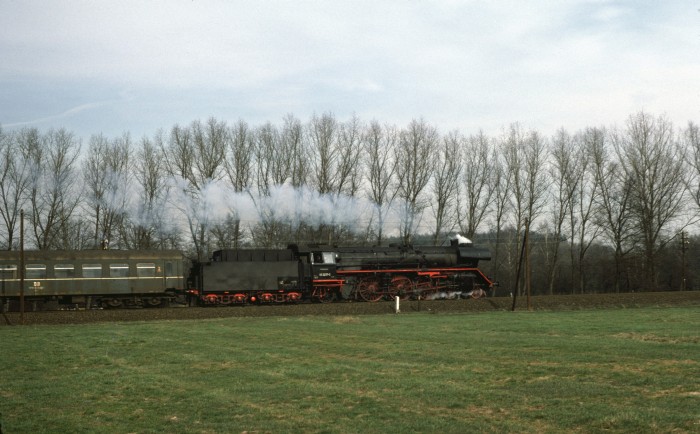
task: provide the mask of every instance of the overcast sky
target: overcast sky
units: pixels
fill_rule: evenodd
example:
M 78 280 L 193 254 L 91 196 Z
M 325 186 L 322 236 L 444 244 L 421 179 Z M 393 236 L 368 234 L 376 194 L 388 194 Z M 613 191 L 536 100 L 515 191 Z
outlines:
M 97 132 L 113 138 L 127 131 L 136 139 L 210 116 L 231 123 L 242 119 L 255 126 L 268 121 L 281 126 L 283 117 L 291 112 L 305 123 L 314 114 L 331 112 L 341 121 L 355 114 L 365 121 L 374 119 L 402 127 L 421 117 L 445 133 L 456 128 L 467 135 L 481 130 L 494 135 L 514 121 L 549 136 L 562 126 L 573 132 L 589 126 L 623 125 L 628 116 L 642 110 L 667 117 L 681 128 L 690 120 L 700 123 L 700 1 L 516 1 L 301 1 L 104 1 L 0 0 L 0 124 L 5 131 L 30 126 L 43 130 L 64 127 L 86 140 Z

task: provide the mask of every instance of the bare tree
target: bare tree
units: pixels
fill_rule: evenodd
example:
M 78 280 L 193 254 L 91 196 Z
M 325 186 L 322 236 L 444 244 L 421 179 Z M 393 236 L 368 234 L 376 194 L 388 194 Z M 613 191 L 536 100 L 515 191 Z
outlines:
M 382 127 L 377 121 L 372 121 L 367 128 L 363 137 L 364 149 L 366 153 L 367 165 L 368 195 L 375 207 L 377 217 L 376 234 L 377 245 L 382 245 L 386 217 L 398 191 L 391 186 L 397 166 L 397 160 L 394 158 L 398 141 L 398 133 L 395 127 L 391 126 Z
M 290 239 L 292 231 L 291 221 L 279 215 L 278 211 L 269 205 L 265 199 L 273 193 L 273 187 L 283 186 L 289 181 L 292 167 L 292 158 L 283 147 L 284 144 L 276 127 L 272 123 L 268 122 L 255 129 L 254 150 L 255 164 L 257 171 L 256 179 L 257 195 L 251 193 L 258 215 L 258 221 L 251 231 L 254 240 L 256 244 L 268 247 L 272 247 L 281 240 Z
M 255 164 L 257 168 L 257 195 L 251 194 L 258 214 L 258 222 L 252 233 L 254 240 L 266 246 L 272 246 L 285 240 L 298 239 L 301 231 L 305 229 L 306 222 L 302 221 L 303 210 L 298 206 L 296 215 L 291 216 L 285 213 L 281 213 L 267 200 L 274 193 L 273 188 L 277 188 L 276 193 L 284 192 L 289 185 L 299 188 L 305 185 L 309 165 L 304 147 L 303 129 L 295 118 L 288 116 L 285 121 L 285 125 L 281 133 L 276 127 L 269 122 L 256 130 L 255 151 Z M 299 189 L 293 194 L 299 193 Z
M 402 201 L 401 206 L 402 220 L 400 230 L 401 237 L 406 244 L 410 243 L 421 219 L 422 213 L 429 203 L 423 192 L 430 180 L 433 167 L 433 152 L 438 142 L 439 137 L 436 129 L 428 124 L 424 119 L 411 121 L 407 128 L 401 131 L 399 144 L 396 156 L 397 163 L 398 197 Z
M 83 167 L 83 175 L 86 189 L 85 200 L 93 220 L 93 240 L 95 248 L 101 245 L 106 249 L 110 243 L 114 246 L 119 246 L 119 241 L 114 239 L 116 234 L 116 228 L 122 225 L 129 196 L 128 186 L 129 182 L 131 147 L 129 134 L 126 134 L 120 138 L 110 141 L 102 135 L 92 136 L 90 140 L 89 151 Z
M 274 210 L 268 209 L 260 209 L 261 218 L 260 222 L 251 229 L 251 234 L 253 242 L 255 246 L 270 248 L 281 248 L 285 245 L 291 231 L 289 223 L 275 216 Z
M 224 164 L 228 141 L 228 129 L 226 123 L 222 121 L 221 122 L 212 117 L 208 119 L 206 125 L 202 125 L 198 120 L 193 122 L 190 129 L 195 152 L 193 162 L 192 181 L 195 188 L 199 190 L 203 189 L 206 184 L 223 178 Z
M 688 189 L 689 189 L 697 206 L 700 207 L 700 127 L 693 122 L 689 122 L 687 128 L 683 131 L 683 138 L 684 146 L 688 151 L 688 157 L 689 163 L 692 169 L 692 175 L 689 179 Z
M 599 193 L 596 197 L 594 222 L 602 231 L 603 236 L 608 239 L 614 249 L 615 267 L 614 286 L 615 292 L 620 292 L 624 258 L 633 249 L 636 229 L 633 224 L 630 206 L 632 187 L 633 183 L 624 170 L 621 169 L 620 164 L 613 156 L 606 140 L 591 140 L 589 151 L 591 155 L 595 180 L 599 188 Z
M 495 236 L 493 251 L 492 271 L 494 279 L 500 280 L 501 276 L 500 270 L 503 262 L 502 257 L 503 250 L 502 247 L 503 231 L 507 215 L 509 211 L 510 199 L 512 184 L 512 174 L 507 168 L 504 153 L 498 150 L 505 150 L 505 144 L 501 142 L 501 147 L 494 147 L 491 152 L 492 178 L 492 190 L 494 217 L 493 221 Z
M 186 219 L 195 253 L 198 260 L 202 260 L 204 255 L 206 240 L 206 222 L 200 224 L 197 217 L 200 209 L 197 185 L 197 178 L 194 172 L 196 153 L 191 133 L 189 128 L 176 125 L 171 129 L 168 141 L 163 140 L 159 142 L 167 173 L 176 180 L 180 180 L 175 191 L 174 205 Z
M 128 223 L 122 228 L 123 238 L 130 249 L 154 249 L 171 248 L 176 245 L 173 228 L 165 213 L 167 206 L 166 202 L 171 187 L 167 181 L 165 165 L 158 145 L 149 139 L 144 137 L 134 159 L 133 170 L 133 176 L 135 183 L 135 202 L 132 213 L 128 217 Z M 155 142 L 163 141 L 162 136 L 158 135 Z
M 217 216 L 211 214 L 211 198 L 207 196 L 208 190 L 224 177 L 224 165 L 226 152 L 228 144 L 228 129 L 225 123 L 210 117 L 205 126 L 198 121 L 193 122 L 190 128 L 183 128 L 176 125 L 171 131 L 168 144 L 162 143 L 161 147 L 168 173 L 182 180 L 179 190 L 182 196 L 178 198 L 176 205 L 186 218 L 192 242 L 198 259 L 202 259 L 209 250 L 209 233 L 210 225 L 215 222 Z M 215 199 L 220 202 L 220 197 Z
M 294 159 L 291 154 L 291 150 L 286 148 L 287 142 L 283 141 L 281 136 L 277 127 L 268 122 L 258 131 L 259 135 L 259 140 L 265 144 L 263 149 L 267 151 L 267 162 L 269 169 L 271 184 L 275 186 L 280 186 L 290 182 Z
M 361 139 L 362 141 L 362 124 L 357 116 L 353 116 L 351 119 L 339 125 L 337 159 L 338 163 L 335 169 L 335 188 L 334 193 L 337 195 L 344 194 L 351 197 L 355 196 L 359 188 L 363 175 L 360 157 L 362 152 Z
M 463 193 L 460 197 L 464 202 L 464 206 L 458 206 L 460 231 L 469 238 L 473 238 L 479 227 L 486 217 L 495 191 L 494 174 L 497 157 L 493 155 L 491 141 L 481 130 L 477 135 L 473 135 L 463 142 L 462 159 L 464 165 L 463 176 Z
M 254 152 L 257 171 L 256 180 L 258 191 L 265 196 L 269 195 L 271 186 L 278 185 L 282 185 L 286 180 L 288 176 L 289 161 L 288 156 L 282 154 L 279 144 L 279 139 L 277 129 L 269 122 L 255 129 L 255 145 Z
M 168 141 L 161 140 L 159 144 L 161 148 L 161 152 L 164 157 L 163 161 L 169 174 L 175 176 L 182 178 L 184 182 L 194 185 L 196 184 L 196 179 L 194 179 L 193 168 L 195 156 L 195 152 L 192 141 L 191 134 L 188 128 L 175 125 L 171 130 Z
M 436 153 L 434 162 L 435 168 L 433 175 L 432 189 L 433 199 L 431 205 L 435 219 L 435 230 L 433 234 L 433 243 L 437 245 L 445 234 L 445 231 L 451 231 L 457 221 L 459 184 L 462 166 L 461 161 L 461 150 L 465 138 L 455 130 L 444 137 L 438 152 Z
M 4 240 L 4 247 L 11 251 L 15 246 L 15 237 L 18 231 L 20 212 L 26 204 L 27 194 L 31 184 L 32 172 L 27 152 L 26 142 L 39 139 L 38 131 L 34 129 L 30 130 L 23 130 L 14 134 L 7 134 L 0 129 L 0 212 L 5 228 L 5 232 L 0 234 Z M 21 145 L 24 141 L 25 146 Z
M 71 230 L 77 226 L 72 226 L 74 214 L 80 200 L 79 182 L 75 174 L 75 167 L 81 147 L 72 134 L 63 129 L 50 131 L 38 139 L 34 138 L 25 143 L 27 155 L 33 167 L 33 183 L 29 189 L 29 194 L 31 229 L 34 243 L 38 249 L 45 250 L 49 249 L 72 248 L 81 244 L 81 234 Z
M 548 294 L 554 294 L 555 273 L 558 263 L 564 223 L 569 215 L 571 226 L 571 234 L 574 232 L 575 219 L 572 210 L 580 178 L 579 173 L 581 169 L 579 163 L 574 141 L 566 130 L 560 129 L 556 134 L 551 144 L 550 154 L 553 162 L 550 167 L 550 178 L 553 182 L 552 187 L 554 199 L 552 203 L 552 223 L 553 231 L 551 235 L 552 241 L 545 246 L 547 257 Z M 573 260 L 572 262 L 572 283 L 573 281 Z
M 520 229 L 524 228 L 526 218 L 531 223 L 543 212 L 541 206 L 546 198 L 546 175 L 543 169 L 546 158 L 545 145 L 539 134 L 534 131 L 524 132 L 518 124 L 512 124 L 505 139 L 505 158 L 507 166 L 512 178 L 512 197 L 511 204 L 515 214 L 515 226 Z
M 672 238 L 666 232 L 672 222 L 678 218 L 683 210 L 686 184 L 683 149 L 676 140 L 671 122 L 662 117 L 654 119 L 648 114 L 641 112 L 630 117 L 625 131 L 614 135 L 613 142 L 625 174 L 632 182 L 632 196 L 631 209 L 636 221 L 639 226 L 645 261 L 645 289 L 650 290 L 657 288 L 656 260 L 658 252 Z
M 228 149 L 226 154 L 225 167 L 229 182 L 235 192 L 242 192 L 250 188 L 252 176 L 253 140 L 252 133 L 246 121 L 240 120 L 230 130 L 229 134 Z
M 308 127 L 310 144 L 310 150 L 313 156 L 312 161 L 312 184 L 320 194 L 333 193 L 336 189 L 336 181 L 334 178 L 334 168 L 337 163 L 338 155 L 337 137 L 338 123 L 334 116 L 330 113 L 326 113 L 319 117 L 313 116 Z
M 235 193 L 250 192 L 254 169 L 252 164 L 254 153 L 254 135 L 245 121 L 239 120 L 229 131 L 228 149 L 225 167 L 229 183 Z M 240 216 L 237 208 L 237 204 L 233 202 L 231 212 L 227 217 L 222 227 L 215 227 L 213 231 L 219 248 L 239 248 L 243 235 Z
M 519 251 L 519 241 L 523 238 L 519 235 L 525 232 L 525 227 L 534 225 L 535 220 L 542 214 L 543 205 L 546 199 L 547 185 L 547 180 L 543 165 L 546 160 L 544 141 L 536 131 L 524 132 L 518 124 L 512 124 L 504 140 L 505 161 L 512 180 L 512 193 L 511 206 L 514 212 L 515 227 L 517 228 L 518 240 L 515 247 Z M 518 267 L 513 267 L 518 271 Z
M 339 123 L 331 113 L 326 113 L 319 117 L 314 115 L 308 126 L 309 152 L 311 156 L 311 185 L 316 188 L 319 194 L 326 197 L 334 203 L 338 202 L 342 195 L 349 196 L 354 196 L 359 188 L 362 175 L 360 162 L 362 125 L 356 115 L 346 122 Z M 318 240 L 330 242 L 346 239 L 352 236 L 352 228 L 338 224 L 333 217 L 328 221 L 319 222 L 318 227 L 309 234 Z
M 236 212 L 231 212 L 222 221 L 218 222 L 212 226 L 210 231 L 214 239 L 214 244 L 217 249 L 236 249 L 241 247 L 241 242 L 242 236 L 240 224 L 240 219 Z
M 578 282 L 577 286 L 581 293 L 585 292 L 587 279 L 586 264 L 586 254 L 590 248 L 600 235 L 599 227 L 593 223 L 596 216 L 598 198 L 600 194 L 600 180 L 596 173 L 594 158 L 595 149 L 605 146 L 606 134 L 605 130 L 601 128 L 588 128 L 582 133 L 577 135 L 576 139 L 577 147 L 577 158 L 579 169 L 574 172 L 578 178 L 576 191 L 571 206 L 571 243 L 577 247 L 577 270 L 574 270 L 574 254 L 572 250 L 572 284 Z M 577 273 L 577 279 L 573 278 Z
M 220 122 L 210 117 L 205 126 L 199 121 L 194 121 L 189 128 L 176 125 L 172 127 L 168 143 L 161 143 L 161 150 L 165 158 L 165 162 L 168 173 L 180 177 L 188 183 L 192 191 L 200 191 L 207 184 L 223 178 L 224 174 L 224 164 L 227 147 L 228 128 L 224 122 Z
M 307 145 L 304 134 L 304 129 L 300 120 L 289 113 L 284 119 L 284 124 L 280 136 L 280 140 L 285 153 L 291 158 L 291 172 L 289 175 L 291 179 L 291 184 L 296 188 L 306 185 L 308 181 L 310 167 Z
M 93 248 L 99 248 L 104 242 L 107 239 L 111 239 L 111 235 L 107 238 L 107 236 L 100 233 L 102 214 L 105 203 L 105 196 L 107 192 L 109 180 L 111 176 L 107 169 L 107 152 L 111 145 L 108 139 L 103 134 L 93 135 L 90 139 L 88 154 L 83 164 L 83 177 L 85 184 L 85 201 L 93 220 L 92 224 L 93 228 Z

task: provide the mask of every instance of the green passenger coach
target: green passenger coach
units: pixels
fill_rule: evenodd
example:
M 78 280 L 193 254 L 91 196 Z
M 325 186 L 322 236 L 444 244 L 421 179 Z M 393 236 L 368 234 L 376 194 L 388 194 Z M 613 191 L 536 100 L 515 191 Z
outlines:
M 103 307 L 157 307 L 166 305 L 184 295 L 184 269 L 182 252 L 173 250 L 157 251 L 83 250 L 79 251 L 25 251 L 24 256 L 24 296 L 27 309 L 35 310 L 47 304 L 53 307 L 68 306 Z M 0 303 L 15 303 L 19 301 L 22 276 L 20 272 L 21 257 L 18 251 L 2 251 L 0 255 Z

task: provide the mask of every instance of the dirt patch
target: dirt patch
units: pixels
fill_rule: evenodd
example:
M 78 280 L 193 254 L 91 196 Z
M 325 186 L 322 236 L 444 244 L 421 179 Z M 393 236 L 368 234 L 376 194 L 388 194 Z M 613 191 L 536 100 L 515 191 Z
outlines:
M 372 303 L 360 302 L 346 302 L 327 304 L 306 303 L 293 305 L 245 306 L 201 308 L 169 308 L 30 312 L 25 313 L 24 324 L 76 324 L 102 322 L 145 321 L 154 320 L 182 320 L 239 317 L 324 315 L 339 316 L 338 321 L 346 321 L 356 315 L 381 314 L 393 314 L 395 305 L 393 301 Z M 658 306 L 662 307 L 691 305 L 700 306 L 700 291 L 681 292 L 567 295 L 553 296 L 536 296 L 530 298 L 530 309 L 539 311 L 544 310 L 557 311 Z M 403 301 L 400 306 L 401 312 L 450 313 L 494 311 L 506 311 L 511 309 L 512 300 L 509 296 L 478 299 L 419 301 Z M 516 311 L 528 311 L 528 306 L 526 297 L 518 297 Z M 4 314 L 11 324 L 20 324 L 20 315 L 16 312 Z M 8 325 L 5 318 L 0 315 L 0 327 Z

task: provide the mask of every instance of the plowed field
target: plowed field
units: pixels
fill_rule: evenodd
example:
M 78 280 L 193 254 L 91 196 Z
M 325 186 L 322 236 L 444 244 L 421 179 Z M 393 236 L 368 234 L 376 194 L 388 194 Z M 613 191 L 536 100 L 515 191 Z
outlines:
M 312 304 L 194 308 L 127 309 L 115 310 L 90 310 L 35 312 L 24 312 L 24 323 L 28 325 L 43 324 L 76 324 L 100 322 L 144 321 L 157 320 L 183 320 L 237 317 L 272 316 L 394 314 L 395 302 L 366 303 L 362 302 L 341 302 L 330 304 Z M 686 292 L 670 292 L 544 296 L 530 297 L 530 308 L 534 310 L 548 310 L 555 311 L 616 308 L 630 308 L 646 306 L 685 306 L 692 305 L 700 307 L 700 290 Z M 400 305 L 401 312 L 450 313 L 492 311 L 506 311 L 511 309 L 512 301 L 511 297 L 492 297 L 494 298 L 451 300 L 421 301 L 402 301 Z M 0 316 L 0 326 L 20 323 L 20 313 L 10 312 Z M 528 310 L 527 297 L 518 297 L 516 311 Z

